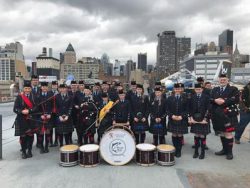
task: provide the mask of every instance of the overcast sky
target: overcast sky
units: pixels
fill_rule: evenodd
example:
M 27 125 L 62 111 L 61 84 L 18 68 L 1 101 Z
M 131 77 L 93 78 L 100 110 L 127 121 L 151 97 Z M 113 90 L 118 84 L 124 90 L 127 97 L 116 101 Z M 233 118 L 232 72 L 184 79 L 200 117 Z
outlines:
M 60 52 L 64 52 L 69 42 L 71 42 L 77 54 L 77 58 L 85 56 L 100 57 L 105 51 L 109 56 L 111 60 L 117 58 L 123 61 L 131 58 L 137 62 L 137 53 L 142 52 L 148 52 L 148 63 L 155 63 L 156 57 L 157 33 L 167 30 L 175 30 L 177 36 L 182 37 L 182 36 L 191 37 L 192 43 L 192 48 L 194 48 L 196 43 L 213 41 L 218 43 L 218 35 L 224 30 L 228 28 L 234 30 L 234 45 L 237 39 L 239 49 L 241 53 L 250 53 L 250 1 L 246 0 L 218 0 L 214 1 L 208 0 L 103 0 L 36 0 L 32 1 L 28 0 L 0 0 L 0 18 L 1 22 L 0 33 L 0 45 L 15 41 L 20 41 L 24 46 L 24 55 L 27 60 L 31 60 L 41 53 L 42 47 L 52 47 L 54 52 L 54 56 L 58 58 Z

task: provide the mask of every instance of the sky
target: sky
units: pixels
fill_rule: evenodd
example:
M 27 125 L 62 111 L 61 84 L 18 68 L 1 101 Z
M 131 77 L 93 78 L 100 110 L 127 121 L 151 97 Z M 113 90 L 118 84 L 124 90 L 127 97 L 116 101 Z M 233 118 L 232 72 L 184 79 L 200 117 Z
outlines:
M 218 0 L 214 1 L 208 0 L 107 0 L 19 0 L 0 0 L 0 18 L 1 22 L 0 33 L 0 45 L 3 46 L 7 43 L 18 41 L 22 43 L 24 47 L 24 53 L 26 61 L 30 61 L 35 60 L 35 57 L 42 52 L 42 47 L 53 48 L 54 57 L 59 58 L 59 53 L 65 51 L 69 42 L 71 42 L 76 52 L 78 58 L 87 56 L 100 58 L 103 53 L 107 53 L 111 60 L 118 59 L 122 61 L 126 61 L 130 59 L 137 61 L 137 54 L 147 52 L 148 64 L 155 64 L 156 58 L 157 34 L 167 30 L 174 30 L 177 37 L 191 37 L 192 49 L 194 49 L 196 43 L 214 41 L 217 45 L 218 41 L 218 36 L 224 29 L 232 29 L 234 32 L 234 43 L 238 42 L 238 47 L 241 53 L 250 54 L 250 1 L 246 0 Z

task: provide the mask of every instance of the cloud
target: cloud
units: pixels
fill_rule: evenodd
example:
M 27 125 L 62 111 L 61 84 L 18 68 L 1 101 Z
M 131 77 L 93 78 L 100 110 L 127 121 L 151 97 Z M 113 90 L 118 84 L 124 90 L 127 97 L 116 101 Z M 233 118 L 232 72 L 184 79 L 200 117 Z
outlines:
M 234 39 L 237 40 L 240 51 L 244 53 L 250 53 L 250 39 L 249 35 L 250 27 L 250 12 L 248 8 L 250 4 L 248 0 L 218 0 L 215 2 L 208 0 L 180 0 L 176 1 L 166 0 L 91 0 L 43 0 L 37 1 L 33 0 L 14 0 L 10 3 L 4 0 L 0 0 L 1 21 L 5 24 L 0 31 L 0 44 L 3 45 L 14 40 L 20 41 L 24 46 L 24 51 L 26 58 L 33 59 L 41 52 L 42 46 L 53 47 L 55 56 L 59 58 L 59 52 L 64 52 L 69 42 L 73 44 L 79 58 L 83 56 L 91 56 L 100 57 L 105 52 L 109 55 L 111 59 L 132 59 L 137 62 L 137 53 L 142 52 L 148 52 L 148 63 L 155 63 L 156 56 L 157 34 L 165 30 L 175 30 L 177 36 L 182 37 L 182 36 L 191 37 L 192 41 L 192 46 L 194 49 L 195 43 L 213 41 L 217 43 L 219 34 L 224 30 L 229 28 L 234 30 Z

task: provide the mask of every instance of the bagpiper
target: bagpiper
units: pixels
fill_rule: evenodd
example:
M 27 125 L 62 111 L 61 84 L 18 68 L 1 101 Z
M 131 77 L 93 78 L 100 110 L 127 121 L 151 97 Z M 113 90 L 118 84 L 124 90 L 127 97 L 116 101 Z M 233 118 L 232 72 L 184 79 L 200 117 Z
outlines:
M 213 125 L 214 130 L 220 134 L 220 137 L 222 145 L 222 150 L 218 152 L 215 152 L 216 155 L 226 155 L 226 159 L 231 160 L 233 159 L 233 154 L 232 150 L 234 141 L 234 138 L 232 132 L 234 132 L 235 128 L 238 124 L 238 118 L 237 120 L 238 112 L 238 108 L 237 104 L 239 103 L 239 92 L 237 88 L 229 85 L 229 79 L 228 79 L 226 74 L 220 74 L 219 79 L 219 83 L 220 85 L 212 90 L 211 97 L 212 106 L 211 109 L 211 118 Z

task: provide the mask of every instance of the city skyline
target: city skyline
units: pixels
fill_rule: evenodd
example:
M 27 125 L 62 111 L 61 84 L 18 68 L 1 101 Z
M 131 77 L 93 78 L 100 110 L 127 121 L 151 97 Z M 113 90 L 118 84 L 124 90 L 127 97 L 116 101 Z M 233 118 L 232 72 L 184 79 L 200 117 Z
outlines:
M 190 1 L 180 1 L 176 2 L 159 0 L 155 1 L 117 1 L 112 0 L 102 1 L 69 1 L 65 0 L 61 1 L 50 1 L 46 0 L 37 2 L 25 0 L 19 1 L 14 0 L 10 2 L 0 0 L 1 6 L 1 17 L 6 24 L 2 28 L 0 32 L 0 44 L 3 45 L 10 42 L 19 41 L 23 44 L 26 61 L 33 61 L 44 46 L 53 48 L 54 56 L 59 59 L 59 52 L 64 52 L 70 41 L 75 48 L 78 59 L 84 56 L 89 56 L 101 58 L 103 53 L 107 53 L 111 60 L 118 59 L 128 59 L 137 60 L 137 54 L 142 51 L 147 52 L 148 64 L 155 64 L 156 58 L 157 34 L 167 30 L 175 30 L 177 36 L 185 37 L 190 37 L 192 42 L 191 46 L 193 51 L 196 43 L 214 41 L 218 46 L 218 36 L 223 30 L 230 29 L 234 31 L 234 46 L 237 41 L 240 52 L 249 54 L 250 50 L 250 32 L 249 19 L 250 12 L 247 8 L 248 1 L 219 0 L 214 4 L 207 0 L 203 1 L 194 0 Z

